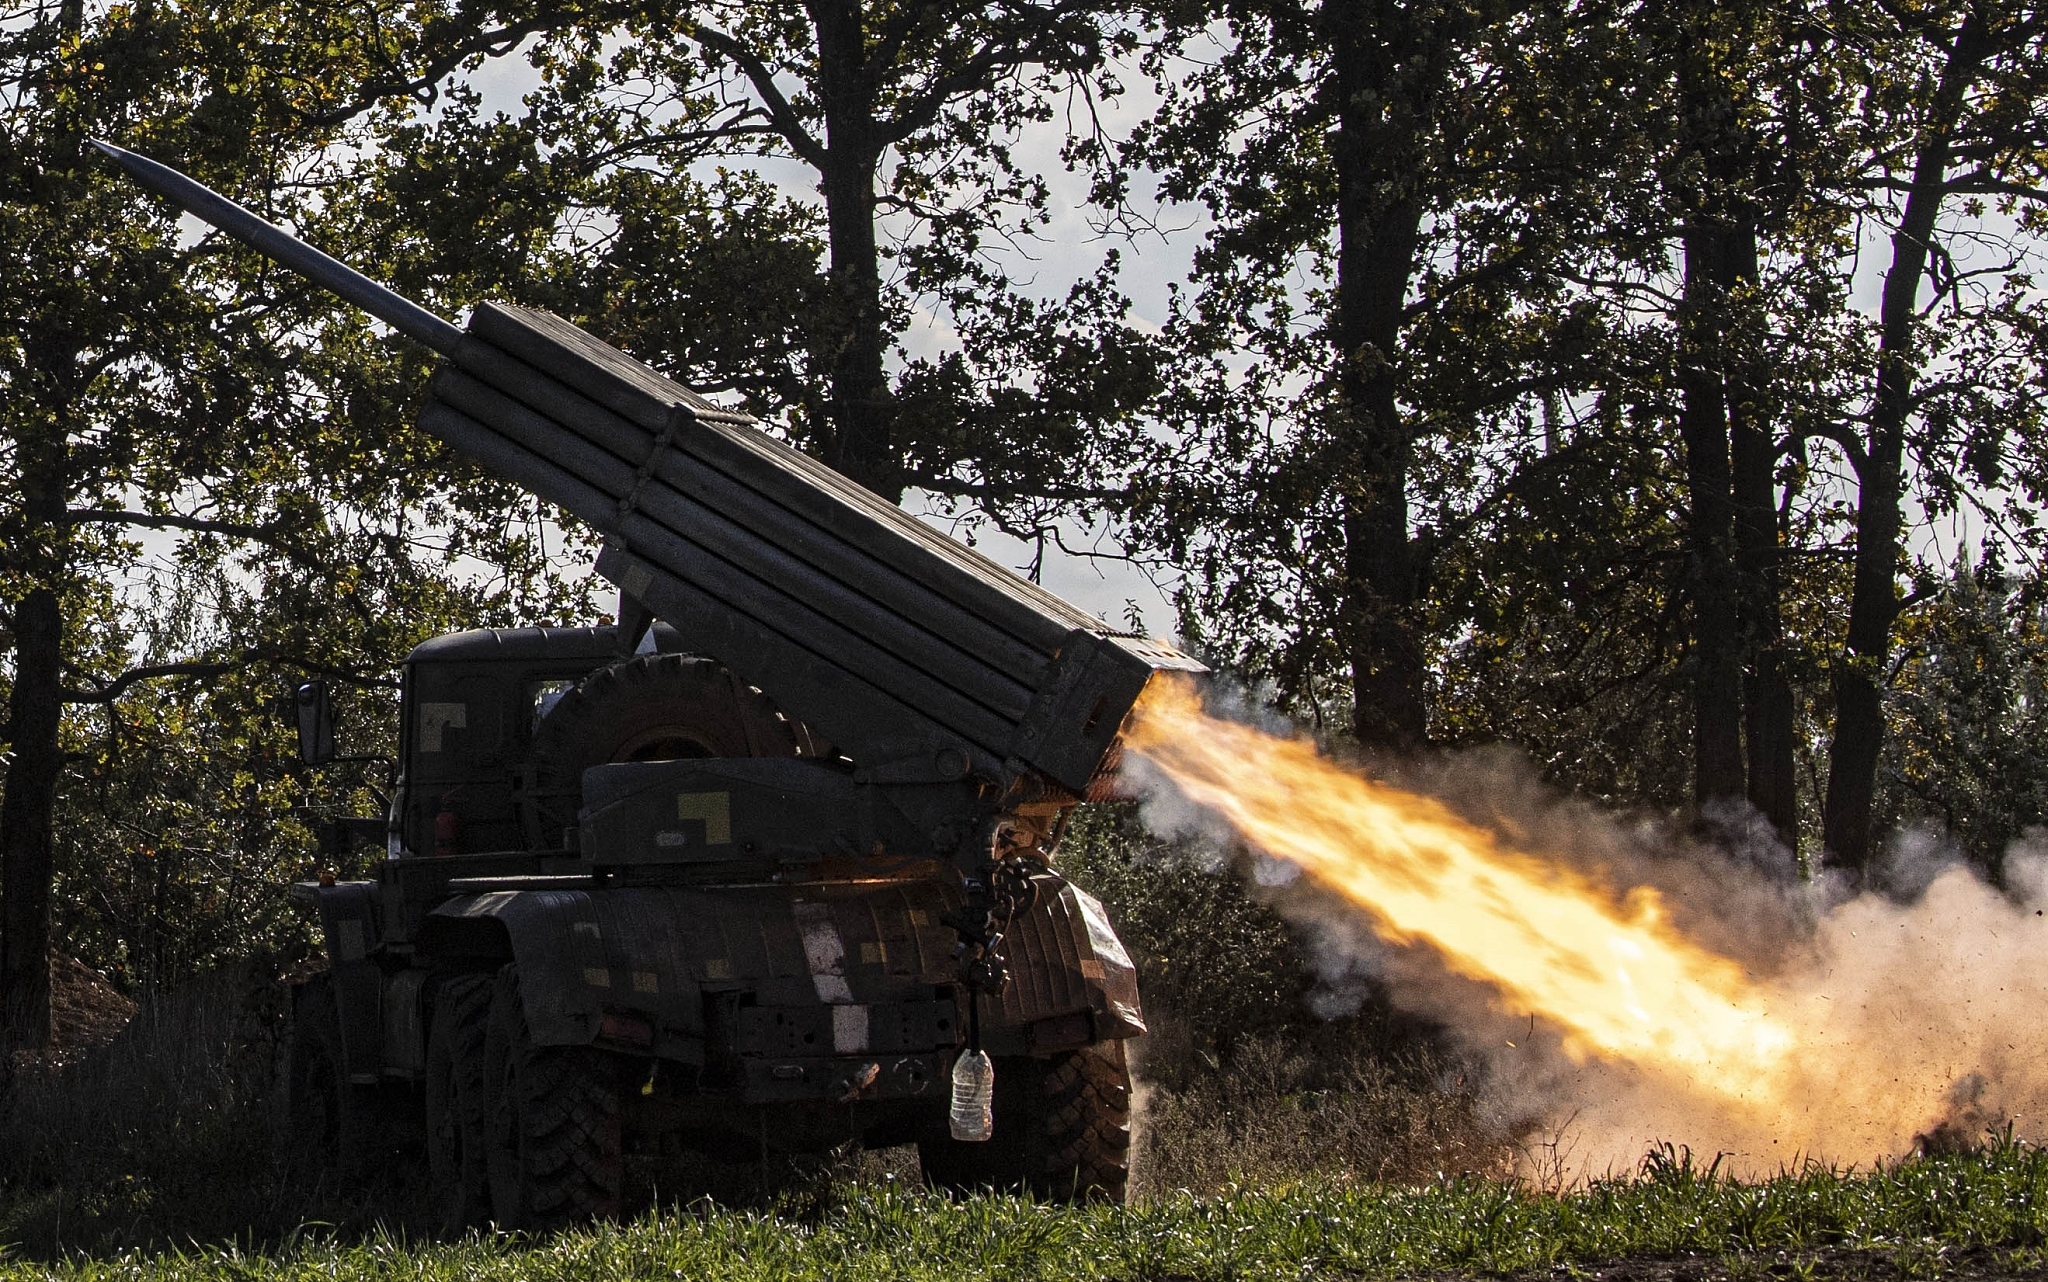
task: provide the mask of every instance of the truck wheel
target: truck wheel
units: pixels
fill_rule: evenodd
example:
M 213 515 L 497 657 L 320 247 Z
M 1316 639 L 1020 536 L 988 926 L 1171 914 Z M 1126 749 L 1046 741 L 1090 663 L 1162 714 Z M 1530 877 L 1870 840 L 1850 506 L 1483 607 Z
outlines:
M 1045 1058 L 1007 1057 L 995 1059 L 994 1137 L 983 1143 L 954 1142 L 941 1127 L 918 1143 L 925 1179 L 938 1188 L 961 1193 L 979 1188 L 1022 1189 L 1046 1200 L 1124 1202 L 1128 1170 L 1130 1083 L 1122 1042 L 1112 1041 Z
M 509 964 L 500 970 L 492 991 L 485 1055 L 490 1087 L 487 1160 L 493 1217 L 501 1229 L 553 1230 L 591 1219 L 616 1217 L 620 1210 L 624 1168 L 617 1066 L 608 1054 L 586 1047 L 534 1047 L 521 1002 L 517 967 Z
M 538 782 L 544 790 L 579 791 L 583 771 L 591 766 L 619 762 L 711 757 L 782 757 L 812 754 L 816 747 L 802 725 L 783 716 L 766 695 L 738 681 L 727 669 L 710 659 L 678 654 L 655 654 L 620 663 L 594 673 L 555 705 L 535 730 L 533 752 Z
M 340 1018 L 329 975 L 319 974 L 303 983 L 294 1005 L 287 1098 L 299 1160 L 304 1168 L 331 1176 L 344 1185 L 356 1185 L 368 1175 L 377 1122 L 374 1089 L 349 1082 L 343 1049 Z
M 487 975 L 461 975 L 443 981 L 437 990 L 427 1056 L 425 1094 L 427 1142 L 433 1201 L 439 1212 L 441 1233 L 453 1237 L 484 1223 L 490 1211 L 485 1141 L 488 1102 L 485 1048 L 493 985 Z

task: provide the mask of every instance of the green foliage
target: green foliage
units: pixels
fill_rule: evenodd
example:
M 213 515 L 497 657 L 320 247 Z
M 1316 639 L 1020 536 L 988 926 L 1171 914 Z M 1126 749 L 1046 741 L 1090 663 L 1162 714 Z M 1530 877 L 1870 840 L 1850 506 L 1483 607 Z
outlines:
M 588 614 L 587 590 L 550 563 L 545 512 L 514 487 L 484 476 L 408 426 L 426 360 L 309 286 L 218 235 L 184 238 L 176 215 L 82 147 L 87 135 L 108 136 L 154 154 L 349 253 L 349 207 L 320 190 L 348 151 L 347 121 L 388 92 L 404 58 L 444 56 L 475 32 L 419 6 L 380 29 L 364 11 L 226 4 L 196 8 L 43 6 L 0 29 L 0 76 L 14 97 L 0 145 L 0 255 L 11 283 L 0 313 L 0 598 L 9 610 L 38 585 L 56 591 L 64 627 L 55 671 L 12 669 L 4 685 L 30 690 L 60 685 L 67 706 L 53 742 L 19 723 L 8 730 L 10 814 L 18 825 L 55 805 L 56 944 L 143 986 L 174 982 L 256 950 L 304 945 L 302 924 L 282 906 L 282 883 L 311 864 L 315 822 L 334 813 L 375 813 L 384 772 L 371 764 L 307 773 L 292 760 L 274 699 L 310 675 L 336 680 L 351 747 L 367 754 L 394 741 L 395 664 L 413 643 L 451 627 Z M 26 828 L 6 836 L 11 895 L 28 904 L 41 876 Z M 59 753 L 54 803 L 20 782 Z M 388 254 L 354 254 L 373 273 L 389 266 Z
M 1062 841 L 1057 860 L 1061 870 L 1103 901 L 1140 972 L 1141 992 L 1161 1039 L 1185 1044 L 1163 1049 L 1150 1040 L 1145 1045 L 1148 1073 L 1174 1082 L 1194 1068 L 1197 1056 L 1216 1064 L 1241 1039 L 1297 1027 L 1308 1019 L 1305 1000 L 1313 981 L 1293 930 L 1271 909 L 1252 898 L 1243 879 L 1221 863 L 1216 852 L 1197 843 L 1174 844 L 1148 835 L 1133 805 L 1082 807 Z
M 552 307 L 697 389 L 734 393 L 778 431 L 891 496 L 913 483 L 1005 520 L 1049 521 L 1095 494 L 1076 474 L 1123 476 L 1146 441 L 1136 415 L 1158 391 L 1158 346 L 1125 322 L 1127 304 L 1114 288 L 1116 256 L 1063 297 L 1042 298 L 995 266 L 991 247 L 1029 243 L 1049 219 L 1046 182 L 1018 158 L 1020 134 L 1052 121 L 1061 92 L 1118 92 L 1112 81 L 1091 81 L 1105 54 L 1134 38 L 1109 7 L 1065 6 L 1043 12 L 969 2 L 918 6 L 864 5 L 804 11 L 742 3 L 603 6 L 554 12 L 521 55 L 539 79 L 515 112 L 486 114 L 468 66 L 447 78 L 431 117 L 389 113 L 377 131 L 379 192 L 362 204 L 376 241 L 407 247 L 394 279 L 455 303 L 490 294 Z M 947 352 L 914 357 L 896 346 L 920 309 L 944 315 L 958 339 Z M 878 458 L 861 458 L 854 437 L 879 431 Z M 780 181 L 794 167 L 809 175 L 798 185 Z
M 1691 802 L 1693 682 L 1714 647 L 1769 648 L 1791 684 L 1801 804 L 1810 821 L 1820 804 L 1859 500 L 1903 485 L 1928 519 L 1980 519 L 2012 547 L 2038 546 L 2040 318 L 2030 241 L 2040 220 L 2039 151 L 2015 115 L 2040 92 L 2032 18 L 2015 8 L 1833 6 L 1818 40 L 1811 7 L 1759 4 L 1620 9 L 1582 4 L 1456 7 L 1360 2 L 1169 7 L 1165 35 L 1146 49 L 1161 107 L 1130 139 L 1117 197 L 1152 177 L 1165 197 L 1201 206 L 1209 227 L 1169 329 L 1168 450 L 1128 498 L 1129 540 L 1184 569 L 1182 632 L 1320 730 L 1343 731 L 1356 675 L 1412 661 L 1367 624 L 1391 610 L 1412 626 L 1434 740 L 1461 746 L 1499 738 L 1522 746 L 1558 781 L 1620 803 L 1675 809 Z M 1703 303 L 1686 292 L 1687 237 L 1703 220 L 1754 235 L 1757 272 L 1716 298 L 1715 372 L 1732 411 L 1765 439 L 1780 561 L 1768 593 L 1785 624 L 1783 641 L 1750 634 L 1703 644 L 1694 477 L 1679 426 L 1691 353 L 1680 340 Z M 1948 41 L 1969 12 L 1987 42 L 1945 171 L 1927 307 L 1887 341 L 1871 308 L 1869 240 L 1900 224 L 1911 154 L 1931 132 Z M 1893 477 L 1864 442 L 1881 340 L 1898 344 L 1917 375 L 1902 471 Z M 1397 445 L 1375 444 L 1345 379 L 1388 382 Z M 1409 559 L 1375 551 L 1356 514 L 1374 498 L 1398 508 Z M 1341 142 L 1347 129 L 1372 139 L 1346 197 Z M 1388 230 L 1420 208 L 1412 252 L 1377 255 Z M 1385 323 L 1366 342 L 1345 318 L 1363 308 Z
M 1557 782 L 1616 803 L 1677 803 L 1689 782 L 1689 718 L 1678 668 L 1685 650 L 1681 532 L 1673 515 L 1679 481 L 1651 433 L 1616 414 L 1611 421 L 1525 463 L 1504 501 L 1478 514 L 1470 539 L 1444 548 L 1437 562 L 1439 609 L 1467 625 L 1445 655 L 1435 710 L 1442 739 L 1461 748 L 1510 740 Z
M 1891 732 L 1879 777 L 1889 793 L 1888 806 L 1905 824 L 1930 823 L 1971 861 L 1997 880 L 2010 846 L 2048 819 L 2048 640 L 2043 628 L 2041 579 L 2007 575 L 1994 559 L 1977 568 L 1962 563 L 1946 580 L 1926 584 L 1935 596 L 1908 614 L 1901 628 L 1901 656 L 1890 699 Z
M 1435 657 L 1465 621 L 1427 598 L 1437 555 L 1468 535 L 1477 511 L 1513 501 L 1516 470 L 1563 427 L 1564 406 L 1603 392 L 1620 347 L 1613 318 L 1569 283 L 1619 230 L 1609 214 L 1627 189 L 1610 181 L 1627 125 L 1605 93 L 1624 80 L 1608 21 L 1570 6 L 1286 4 L 1187 9 L 1147 54 L 1162 106 L 1133 136 L 1123 159 L 1156 172 L 1162 197 L 1200 205 L 1212 223 L 1168 332 L 1181 355 L 1163 419 L 1179 434 L 1170 469 L 1133 493 L 1132 538 L 1186 570 L 1181 628 L 1249 678 L 1271 682 L 1283 705 L 1321 719 L 1346 701 L 1375 616 L 1393 609 L 1419 637 L 1416 665 Z M 1409 549 L 1370 570 L 1361 513 L 1384 504 Z M 1386 398 L 1366 405 L 1362 383 Z

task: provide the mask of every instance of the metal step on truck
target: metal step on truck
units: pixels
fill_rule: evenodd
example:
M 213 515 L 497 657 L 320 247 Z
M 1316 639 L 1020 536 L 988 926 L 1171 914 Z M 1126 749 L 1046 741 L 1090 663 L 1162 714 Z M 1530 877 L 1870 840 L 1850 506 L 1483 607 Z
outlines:
M 458 329 L 164 165 L 98 144 L 145 186 L 441 353 L 419 426 L 602 532 L 598 570 L 621 590 L 617 626 L 470 631 L 425 642 L 405 662 L 398 778 L 375 878 L 292 887 L 319 919 L 331 966 L 296 990 L 290 1090 L 296 1132 L 341 1173 L 362 1173 L 400 1136 L 425 1147 L 443 1227 L 545 1228 L 622 1213 L 669 1162 L 915 1143 L 926 1180 L 945 1189 L 1024 1188 L 1047 1198 L 1123 1198 L 1131 1095 L 1123 1042 L 1145 1031 L 1134 969 L 1098 903 L 1059 876 L 1052 856 L 1073 808 L 1110 791 L 1122 721 L 1157 672 L 1203 670 L 1173 647 L 1119 630 L 998 566 L 723 409 L 549 313 L 486 303 Z M 300 690 L 301 749 L 316 762 L 334 751 L 323 691 Z

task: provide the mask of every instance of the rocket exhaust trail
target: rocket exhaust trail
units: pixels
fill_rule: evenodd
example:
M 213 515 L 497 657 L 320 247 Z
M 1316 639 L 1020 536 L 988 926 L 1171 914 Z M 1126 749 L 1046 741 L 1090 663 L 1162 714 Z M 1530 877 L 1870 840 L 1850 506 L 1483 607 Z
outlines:
M 1558 1096 L 1536 1102 L 1590 1130 L 1585 1159 L 1627 1168 L 1657 1139 L 1748 1155 L 1733 1167 L 1760 1171 L 1803 1155 L 1862 1162 L 1909 1152 L 1916 1132 L 1944 1124 L 1977 1132 L 2006 1116 L 2038 1117 L 2048 1098 L 2038 1012 L 2048 990 L 2048 919 L 1954 868 L 1910 906 L 1866 895 L 1827 910 L 1809 932 L 1781 940 L 1784 968 L 1762 979 L 1679 928 L 1655 887 L 1617 891 L 1557 859 L 1515 848 L 1435 800 L 1366 778 L 1319 754 L 1313 744 L 1207 715 L 1194 682 L 1161 674 L 1126 721 L 1122 741 L 1184 798 L 1224 823 L 1256 851 L 1291 864 L 1362 917 L 1381 940 L 1430 953 L 1439 967 L 1490 993 L 1490 1011 L 1457 1010 L 1450 982 L 1408 980 L 1396 1000 L 1448 1020 L 1472 1046 L 1531 1090 Z M 1532 1075 L 1489 1031 L 1502 1018 L 1534 1016 L 1554 1034 L 1561 1058 Z M 2008 861 L 2024 877 L 2034 863 Z

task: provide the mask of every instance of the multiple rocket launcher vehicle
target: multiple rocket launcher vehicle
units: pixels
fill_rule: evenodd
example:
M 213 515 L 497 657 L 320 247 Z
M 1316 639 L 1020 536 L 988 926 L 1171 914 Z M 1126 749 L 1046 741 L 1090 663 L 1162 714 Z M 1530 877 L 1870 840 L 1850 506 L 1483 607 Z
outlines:
M 1144 1031 L 1134 971 L 1099 905 L 1055 873 L 1049 857 L 1074 806 L 1105 794 L 1124 718 L 1157 672 L 1203 670 L 1175 648 L 1115 628 L 959 544 L 727 410 L 548 312 L 485 303 L 459 329 L 172 169 L 107 144 L 97 145 L 141 184 L 441 354 L 419 427 L 594 527 L 605 540 L 596 568 L 621 591 L 617 627 L 472 631 L 423 643 L 405 663 L 400 767 L 375 879 L 294 887 L 319 914 L 332 966 L 297 992 L 292 1093 L 310 1141 L 329 1163 L 360 1169 L 397 1138 L 424 1139 L 445 1223 L 553 1224 L 621 1211 L 645 1176 L 682 1153 L 746 1155 L 916 1142 L 929 1180 L 952 1187 L 1022 1185 L 1046 1194 L 1121 1197 L 1129 1112 L 1122 1040 Z M 951 1066 L 971 1047 L 995 1061 L 994 1136 L 979 1145 L 952 1139 L 946 1125 Z M 306 691 L 301 739 L 332 745 L 321 697 Z

